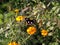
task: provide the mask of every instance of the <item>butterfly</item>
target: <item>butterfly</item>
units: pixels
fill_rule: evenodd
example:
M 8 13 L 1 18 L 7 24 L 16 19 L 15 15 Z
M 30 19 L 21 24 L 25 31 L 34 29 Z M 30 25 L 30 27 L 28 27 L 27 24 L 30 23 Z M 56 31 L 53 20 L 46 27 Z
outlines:
M 28 25 L 30 25 L 35 24 L 36 20 L 29 18 L 25 18 L 26 21 Z

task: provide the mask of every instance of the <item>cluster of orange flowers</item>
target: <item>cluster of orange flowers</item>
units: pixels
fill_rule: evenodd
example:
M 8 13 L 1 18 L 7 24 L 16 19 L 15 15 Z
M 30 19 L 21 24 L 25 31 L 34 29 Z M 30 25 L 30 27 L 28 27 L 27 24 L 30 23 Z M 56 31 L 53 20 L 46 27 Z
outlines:
M 30 26 L 27 30 L 27 33 L 31 35 L 35 34 L 35 33 L 37 29 L 36 28 L 32 26 L 31 28 Z M 41 29 L 41 35 L 44 37 L 48 35 L 48 31 L 43 29 L 42 31 Z
M 36 27 L 32 26 L 31 25 L 28 29 L 27 27 L 27 33 L 30 35 L 32 35 L 36 33 L 37 31 Z M 44 37 L 48 35 L 48 31 L 44 29 L 41 30 L 41 35 Z M 23 16 L 17 16 L 16 19 L 17 22 L 19 22 L 23 20 L 24 20 L 25 17 Z M 7 45 L 19 45 L 15 42 L 11 42 Z M 14 11 L 17 13 L 20 11 L 17 9 Z
M 30 26 L 27 30 L 27 33 L 31 35 L 33 35 L 36 31 L 36 29 L 33 25 L 31 28 Z M 43 37 L 47 36 L 48 35 L 48 31 L 43 29 L 42 31 L 41 29 L 41 35 L 43 35 Z M 17 22 L 19 22 L 23 20 L 24 20 L 25 17 L 23 16 L 17 16 L 16 19 Z M 17 13 L 20 11 L 17 9 L 14 11 Z

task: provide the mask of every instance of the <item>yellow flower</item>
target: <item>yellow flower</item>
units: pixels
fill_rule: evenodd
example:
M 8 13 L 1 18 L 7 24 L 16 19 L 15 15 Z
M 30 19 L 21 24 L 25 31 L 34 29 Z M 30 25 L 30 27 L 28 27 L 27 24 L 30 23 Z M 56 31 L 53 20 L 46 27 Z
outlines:
M 15 42 L 11 42 L 7 45 L 17 45 L 19 44 Z
M 36 32 L 36 28 L 34 27 L 30 27 L 27 29 L 27 33 L 31 35 L 32 35 Z
M 19 9 L 15 9 L 15 12 L 18 13 L 19 11 Z
M 48 31 L 43 29 L 41 32 L 41 35 L 44 37 L 48 35 Z
M 8 45 L 12 45 L 11 41 Z
M 24 20 L 25 17 L 23 16 L 17 16 L 16 19 L 17 22 L 19 22 L 23 20 Z

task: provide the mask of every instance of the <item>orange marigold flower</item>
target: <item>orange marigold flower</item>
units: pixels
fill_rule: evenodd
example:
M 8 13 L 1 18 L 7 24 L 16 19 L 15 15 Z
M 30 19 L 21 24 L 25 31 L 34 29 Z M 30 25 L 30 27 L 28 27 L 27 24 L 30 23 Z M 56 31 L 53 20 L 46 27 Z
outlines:
M 43 29 L 41 32 L 41 35 L 44 37 L 48 35 L 48 31 Z
M 7 45 L 17 45 L 19 44 L 15 42 L 11 42 Z
M 24 20 L 25 17 L 23 16 L 17 16 L 16 19 L 17 22 L 19 22 L 23 20 Z
M 15 12 L 18 13 L 19 11 L 19 9 L 15 9 Z
M 27 29 L 27 33 L 31 35 L 32 35 L 36 32 L 36 28 L 34 27 L 30 27 Z

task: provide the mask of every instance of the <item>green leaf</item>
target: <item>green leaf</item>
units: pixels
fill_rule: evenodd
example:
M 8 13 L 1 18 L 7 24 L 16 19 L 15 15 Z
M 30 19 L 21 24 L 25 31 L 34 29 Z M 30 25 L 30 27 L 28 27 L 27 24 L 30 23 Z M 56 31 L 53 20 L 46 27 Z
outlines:
M 1 13 L 0 15 L 0 19 L 3 19 L 3 15 Z
M 11 17 L 15 15 L 15 13 L 11 11 L 11 13 L 10 11 L 7 15 L 7 17 Z
M 50 43 L 49 45 L 59 45 L 58 42 L 52 42 L 54 43 Z
M 0 18 L 0 25 L 4 24 L 3 23 L 3 22 Z
M 4 22 L 7 23 L 9 19 L 7 17 L 6 19 L 5 17 Z

